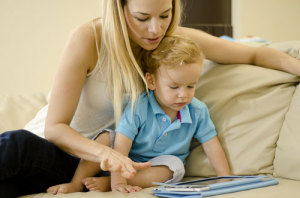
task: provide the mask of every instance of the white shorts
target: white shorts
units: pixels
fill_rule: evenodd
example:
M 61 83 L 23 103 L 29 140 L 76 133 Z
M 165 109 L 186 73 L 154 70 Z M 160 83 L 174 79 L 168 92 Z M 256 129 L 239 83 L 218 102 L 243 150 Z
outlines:
M 163 165 L 168 167 L 172 172 L 173 170 L 173 177 L 169 180 L 164 183 L 175 183 L 180 181 L 183 179 L 185 172 L 184 164 L 183 163 L 180 158 L 177 157 L 173 155 L 160 155 L 162 156 L 158 156 L 151 159 L 149 161 L 151 164 L 151 166 L 159 166 Z M 93 139 L 94 141 L 101 133 L 105 132 L 109 132 L 110 136 L 110 142 L 111 148 L 113 148 L 114 142 L 115 137 L 116 133 L 114 130 L 108 129 L 104 129 L 99 132 L 98 133 Z

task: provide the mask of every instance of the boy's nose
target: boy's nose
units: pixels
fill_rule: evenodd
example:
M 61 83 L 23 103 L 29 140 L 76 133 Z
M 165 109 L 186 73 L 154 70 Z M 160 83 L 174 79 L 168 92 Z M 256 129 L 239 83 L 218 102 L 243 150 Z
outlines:
M 183 98 L 187 97 L 187 92 L 183 90 L 181 90 L 178 95 L 180 97 L 178 98 Z

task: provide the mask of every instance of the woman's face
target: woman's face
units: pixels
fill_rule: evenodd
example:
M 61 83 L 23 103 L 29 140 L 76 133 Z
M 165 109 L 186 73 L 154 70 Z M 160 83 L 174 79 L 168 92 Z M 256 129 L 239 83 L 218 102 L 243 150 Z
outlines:
M 124 13 L 128 29 L 128 33 L 130 38 L 134 43 L 147 50 L 152 50 L 156 48 L 164 36 L 170 24 L 172 17 L 172 0 L 128 0 L 124 8 Z

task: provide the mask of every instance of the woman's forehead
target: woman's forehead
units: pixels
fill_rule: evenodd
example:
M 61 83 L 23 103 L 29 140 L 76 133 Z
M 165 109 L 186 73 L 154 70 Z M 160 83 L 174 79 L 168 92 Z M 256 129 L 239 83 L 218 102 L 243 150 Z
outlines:
M 154 11 L 159 12 L 161 13 L 166 12 L 171 9 L 172 9 L 172 0 L 127 0 L 127 1 L 126 5 L 131 12 L 135 12 L 139 13 L 150 14 Z

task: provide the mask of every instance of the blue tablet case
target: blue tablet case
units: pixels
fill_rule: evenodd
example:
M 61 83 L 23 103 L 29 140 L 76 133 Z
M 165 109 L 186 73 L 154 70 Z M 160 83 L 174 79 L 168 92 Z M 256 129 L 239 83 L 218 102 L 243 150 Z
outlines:
M 159 183 L 153 182 L 159 187 L 155 187 L 152 192 L 158 197 L 175 198 L 179 197 L 190 198 L 198 198 L 211 196 L 216 195 L 241 191 L 257 188 L 269 186 L 278 184 L 277 180 L 271 177 L 267 176 L 228 176 L 224 177 L 216 177 L 204 179 L 194 180 L 172 184 Z M 229 181 L 224 182 L 208 184 L 204 184 L 205 182 L 209 182 L 214 180 L 218 180 L 221 179 L 225 179 Z M 204 185 L 201 185 L 202 182 Z

